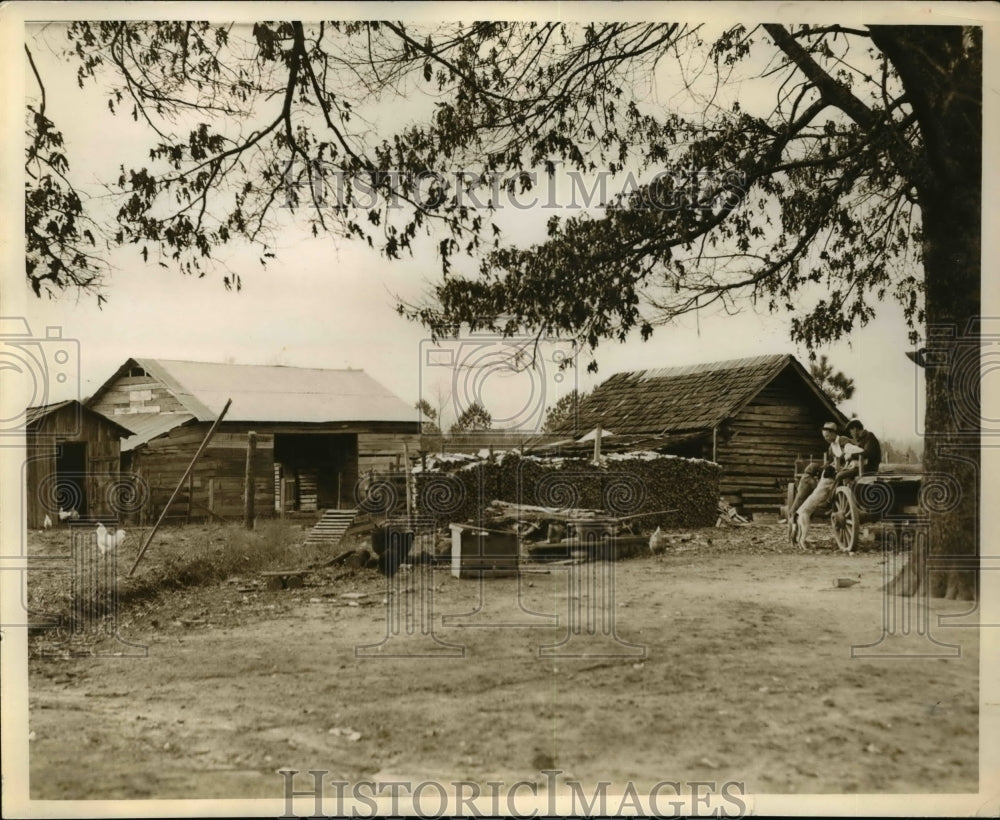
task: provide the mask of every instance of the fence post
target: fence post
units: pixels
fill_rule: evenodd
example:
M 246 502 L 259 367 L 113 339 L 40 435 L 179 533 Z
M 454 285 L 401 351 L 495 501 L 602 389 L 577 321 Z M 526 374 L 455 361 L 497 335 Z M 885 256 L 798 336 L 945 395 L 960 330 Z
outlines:
M 257 433 L 251 430 L 248 434 L 245 476 L 245 525 L 247 529 L 253 529 L 254 517 L 255 486 L 254 481 L 254 460 Z

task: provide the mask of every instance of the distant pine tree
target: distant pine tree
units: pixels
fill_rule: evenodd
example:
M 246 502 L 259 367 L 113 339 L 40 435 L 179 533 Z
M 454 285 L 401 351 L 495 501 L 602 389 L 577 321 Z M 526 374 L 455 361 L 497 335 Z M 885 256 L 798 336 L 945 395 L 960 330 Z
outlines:
M 809 368 L 810 374 L 824 392 L 836 405 L 851 399 L 855 391 L 854 381 L 842 372 L 834 370 L 826 355 L 822 354 L 818 359 L 810 363 Z

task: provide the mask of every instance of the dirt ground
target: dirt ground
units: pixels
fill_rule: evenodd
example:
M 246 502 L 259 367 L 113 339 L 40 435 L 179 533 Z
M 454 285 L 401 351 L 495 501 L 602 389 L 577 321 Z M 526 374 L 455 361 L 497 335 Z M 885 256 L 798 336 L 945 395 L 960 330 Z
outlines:
M 30 793 L 34 799 L 282 797 L 281 768 L 327 770 L 335 780 L 544 780 L 539 770 L 555 768 L 584 783 L 633 781 L 641 789 L 662 780 L 742 781 L 747 793 L 975 792 L 978 774 L 978 635 L 967 629 L 931 628 L 935 639 L 960 646 L 959 658 L 926 657 L 936 645 L 917 634 L 883 636 L 882 554 L 873 544 L 854 556 L 833 550 L 828 528 L 816 526 L 816 549 L 803 555 L 787 547 L 781 525 L 677 533 L 666 554 L 623 560 L 614 565 L 532 565 L 518 578 L 477 580 L 453 578 L 447 567 L 413 568 L 388 581 L 373 570 L 312 572 L 302 589 L 266 589 L 259 575 L 234 576 L 219 584 L 175 590 L 122 608 L 118 641 L 104 641 L 98 649 L 119 656 L 30 659 Z M 421 600 L 431 607 L 431 635 L 395 620 Z M 851 646 L 873 645 L 883 657 L 852 657 Z M 932 614 L 961 610 L 964 605 L 934 600 Z M 176 531 L 157 547 L 162 550 L 186 534 Z M 891 599 L 889 611 L 917 604 Z M 838 577 L 859 582 L 837 588 Z

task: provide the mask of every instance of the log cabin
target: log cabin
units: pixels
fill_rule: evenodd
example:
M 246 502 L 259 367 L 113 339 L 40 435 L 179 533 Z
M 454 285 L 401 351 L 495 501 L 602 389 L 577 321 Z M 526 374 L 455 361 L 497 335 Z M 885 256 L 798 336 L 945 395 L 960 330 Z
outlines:
M 721 497 L 744 514 L 776 513 L 784 498 L 785 488 L 793 476 L 797 459 L 821 458 L 826 446 L 821 434 L 822 423 L 834 421 L 843 428 L 847 419 L 793 355 L 769 355 L 695 365 L 620 373 L 609 378 L 580 400 L 573 427 L 562 431 L 577 436 L 601 428 L 604 451 L 650 450 L 716 461 L 723 469 L 720 485 Z M 579 442 L 577 449 L 592 450 L 592 442 Z
M 87 401 L 90 407 L 127 425 L 136 435 L 122 444 L 122 467 L 140 477 L 148 494 L 143 520 L 159 515 L 228 398 L 232 405 L 171 506 L 168 520 L 178 523 L 202 519 L 237 520 L 244 512 L 247 475 L 252 476 L 254 510 L 257 515 L 315 513 L 325 509 L 353 509 L 359 482 L 369 473 L 402 470 L 407 446 L 414 455 L 419 445 L 419 413 L 360 369 L 337 370 L 132 358 L 125 362 Z M 250 431 L 256 434 L 249 471 L 247 467 Z
M 26 428 L 25 475 L 25 511 L 27 526 L 32 529 L 41 529 L 47 515 L 53 524 L 59 524 L 59 511 L 74 512 L 81 519 L 112 521 L 119 519 L 132 490 L 121 484 L 120 466 L 120 442 L 133 434 L 129 428 L 92 410 L 74 399 L 28 409 L 25 415 Z

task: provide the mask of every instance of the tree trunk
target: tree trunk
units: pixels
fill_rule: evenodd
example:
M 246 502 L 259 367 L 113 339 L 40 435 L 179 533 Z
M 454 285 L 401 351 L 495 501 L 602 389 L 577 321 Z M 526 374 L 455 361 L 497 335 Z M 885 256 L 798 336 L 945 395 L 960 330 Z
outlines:
M 934 229 L 927 232 L 924 251 L 927 294 L 927 344 L 925 358 L 926 405 L 922 502 L 929 515 L 930 532 L 929 553 L 935 559 L 929 568 L 922 548 L 915 547 L 914 561 L 915 578 L 908 584 L 915 594 L 927 582 L 931 597 L 974 599 L 977 585 L 975 572 L 940 560 L 939 556 L 975 557 L 979 555 L 978 534 L 980 486 L 980 329 L 978 324 L 979 292 L 979 209 L 960 208 L 951 196 L 953 218 L 943 213 L 928 221 Z
M 980 436 L 981 267 L 980 262 L 981 235 L 982 87 L 981 33 L 974 29 L 910 27 L 875 31 L 872 37 L 885 51 L 900 72 L 921 125 L 925 154 L 923 168 L 916 172 L 922 216 L 926 323 L 925 383 L 926 399 L 922 504 L 929 514 L 929 543 L 914 545 L 909 566 L 889 584 L 891 590 L 900 594 L 917 594 L 926 583 L 930 596 L 967 600 L 977 596 L 978 578 L 973 559 L 979 556 Z

